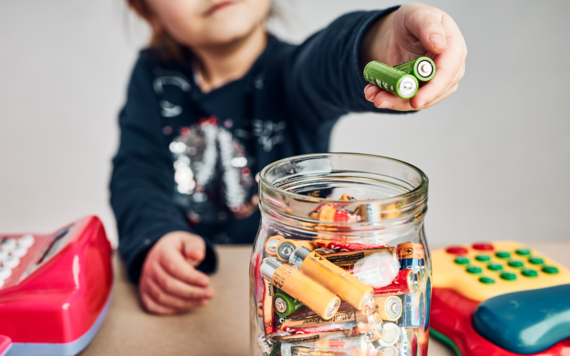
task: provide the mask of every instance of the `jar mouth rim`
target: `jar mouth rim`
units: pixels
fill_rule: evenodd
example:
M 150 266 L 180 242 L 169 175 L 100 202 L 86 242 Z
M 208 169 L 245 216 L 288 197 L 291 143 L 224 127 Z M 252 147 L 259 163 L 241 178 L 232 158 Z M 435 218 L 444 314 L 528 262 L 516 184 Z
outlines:
M 404 161 L 389 157 L 364 153 L 335 152 L 333 153 L 323 153 L 309 154 L 293 156 L 276 161 L 264 167 L 259 174 L 259 183 L 275 193 L 287 196 L 295 199 L 309 202 L 320 203 L 332 202 L 333 203 L 346 203 L 346 200 L 331 199 L 309 196 L 296 193 L 280 188 L 274 186 L 266 180 L 266 176 L 269 171 L 277 166 L 290 160 L 293 158 L 297 159 L 302 158 L 316 158 L 334 155 L 357 156 L 365 156 L 393 161 L 408 167 L 416 171 L 421 176 L 421 183 L 413 189 L 404 193 L 380 199 L 358 200 L 351 201 L 351 203 L 361 203 L 365 204 L 380 203 L 395 199 L 405 198 L 426 190 L 428 185 L 429 180 L 427 176 L 422 170 L 415 166 Z

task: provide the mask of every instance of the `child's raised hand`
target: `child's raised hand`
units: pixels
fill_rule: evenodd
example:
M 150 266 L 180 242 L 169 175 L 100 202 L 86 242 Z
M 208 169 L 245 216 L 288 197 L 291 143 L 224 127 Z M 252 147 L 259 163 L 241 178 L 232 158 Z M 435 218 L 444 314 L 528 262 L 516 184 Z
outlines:
M 374 103 L 375 107 L 404 111 L 415 110 L 427 108 L 438 103 L 453 93 L 458 88 L 458 83 L 464 75 L 467 50 L 465 41 L 458 27 L 451 17 L 444 12 L 436 8 L 422 4 L 410 3 L 401 7 L 387 16 L 370 28 L 363 39 L 360 49 L 363 66 L 370 61 L 376 60 L 393 66 L 426 55 L 434 60 L 437 70 L 435 77 L 419 89 L 416 95 L 411 99 L 402 99 L 371 84 L 367 85 L 364 91 L 366 99 Z
M 205 242 L 198 236 L 184 231 L 176 231 L 165 235 L 152 247 L 147 256 L 143 266 L 139 287 L 142 303 L 148 311 L 160 314 L 172 314 L 195 308 L 204 306 L 208 300 L 213 299 L 214 291 L 209 285 L 209 277 L 194 268 L 205 258 Z

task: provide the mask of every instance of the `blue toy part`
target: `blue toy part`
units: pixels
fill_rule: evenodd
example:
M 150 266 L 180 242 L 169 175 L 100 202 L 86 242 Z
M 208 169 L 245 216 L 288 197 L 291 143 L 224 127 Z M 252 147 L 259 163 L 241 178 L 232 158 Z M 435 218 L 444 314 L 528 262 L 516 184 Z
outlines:
M 521 354 L 530 354 L 544 351 L 561 340 L 570 337 L 570 283 L 554 287 L 511 293 L 497 296 L 484 301 L 478 306 L 473 317 L 473 325 L 476 331 L 489 341 L 511 352 Z

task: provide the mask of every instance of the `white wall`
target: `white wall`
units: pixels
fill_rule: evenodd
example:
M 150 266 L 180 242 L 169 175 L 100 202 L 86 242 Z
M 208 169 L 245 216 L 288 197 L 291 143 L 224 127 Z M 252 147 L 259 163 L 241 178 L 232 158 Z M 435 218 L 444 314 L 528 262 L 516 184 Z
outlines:
M 331 150 L 365 152 L 400 158 L 421 167 L 430 176 L 430 211 L 427 218 L 428 236 L 433 243 L 458 242 L 489 239 L 548 240 L 570 240 L 570 228 L 566 221 L 568 215 L 570 162 L 570 116 L 566 110 L 569 96 L 570 21 L 570 1 L 463 1 L 442 0 L 427 2 L 448 12 L 462 28 L 469 50 L 467 72 L 456 94 L 436 107 L 409 116 L 352 115 L 341 120 L 334 130 Z M 112 239 L 116 239 L 114 220 L 108 204 L 107 186 L 111 168 L 110 160 L 116 149 L 118 137 L 116 118 L 123 101 L 126 84 L 137 50 L 145 41 L 147 29 L 128 14 L 122 1 L 27 0 L 23 1 L 0 1 L 0 232 L 30 231 L 48 232 L 86 214 L 96 214 L 103 218 Z M 281 0 L 279 4 L 287 20 L 272 27 L 282 38 L 297 42 L 348 10 L 390 7 L 395 1 Z

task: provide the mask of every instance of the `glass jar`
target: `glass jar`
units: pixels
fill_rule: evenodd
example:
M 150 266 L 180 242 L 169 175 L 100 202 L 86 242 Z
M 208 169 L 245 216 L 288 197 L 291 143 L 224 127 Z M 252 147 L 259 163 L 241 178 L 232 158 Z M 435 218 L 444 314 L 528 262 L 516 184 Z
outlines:
M 285 159 L 269 165 L 262 170 L 259 183 L 261 223 L 252 251 L 250 271 L 250 355 L 427 355 L 431 290 L 429 249 L 426 242 L 423 223 L 427 208 L 428 178 L 420 169 L 401 161 L 374 155 L 337 153 L 298 156 Z

